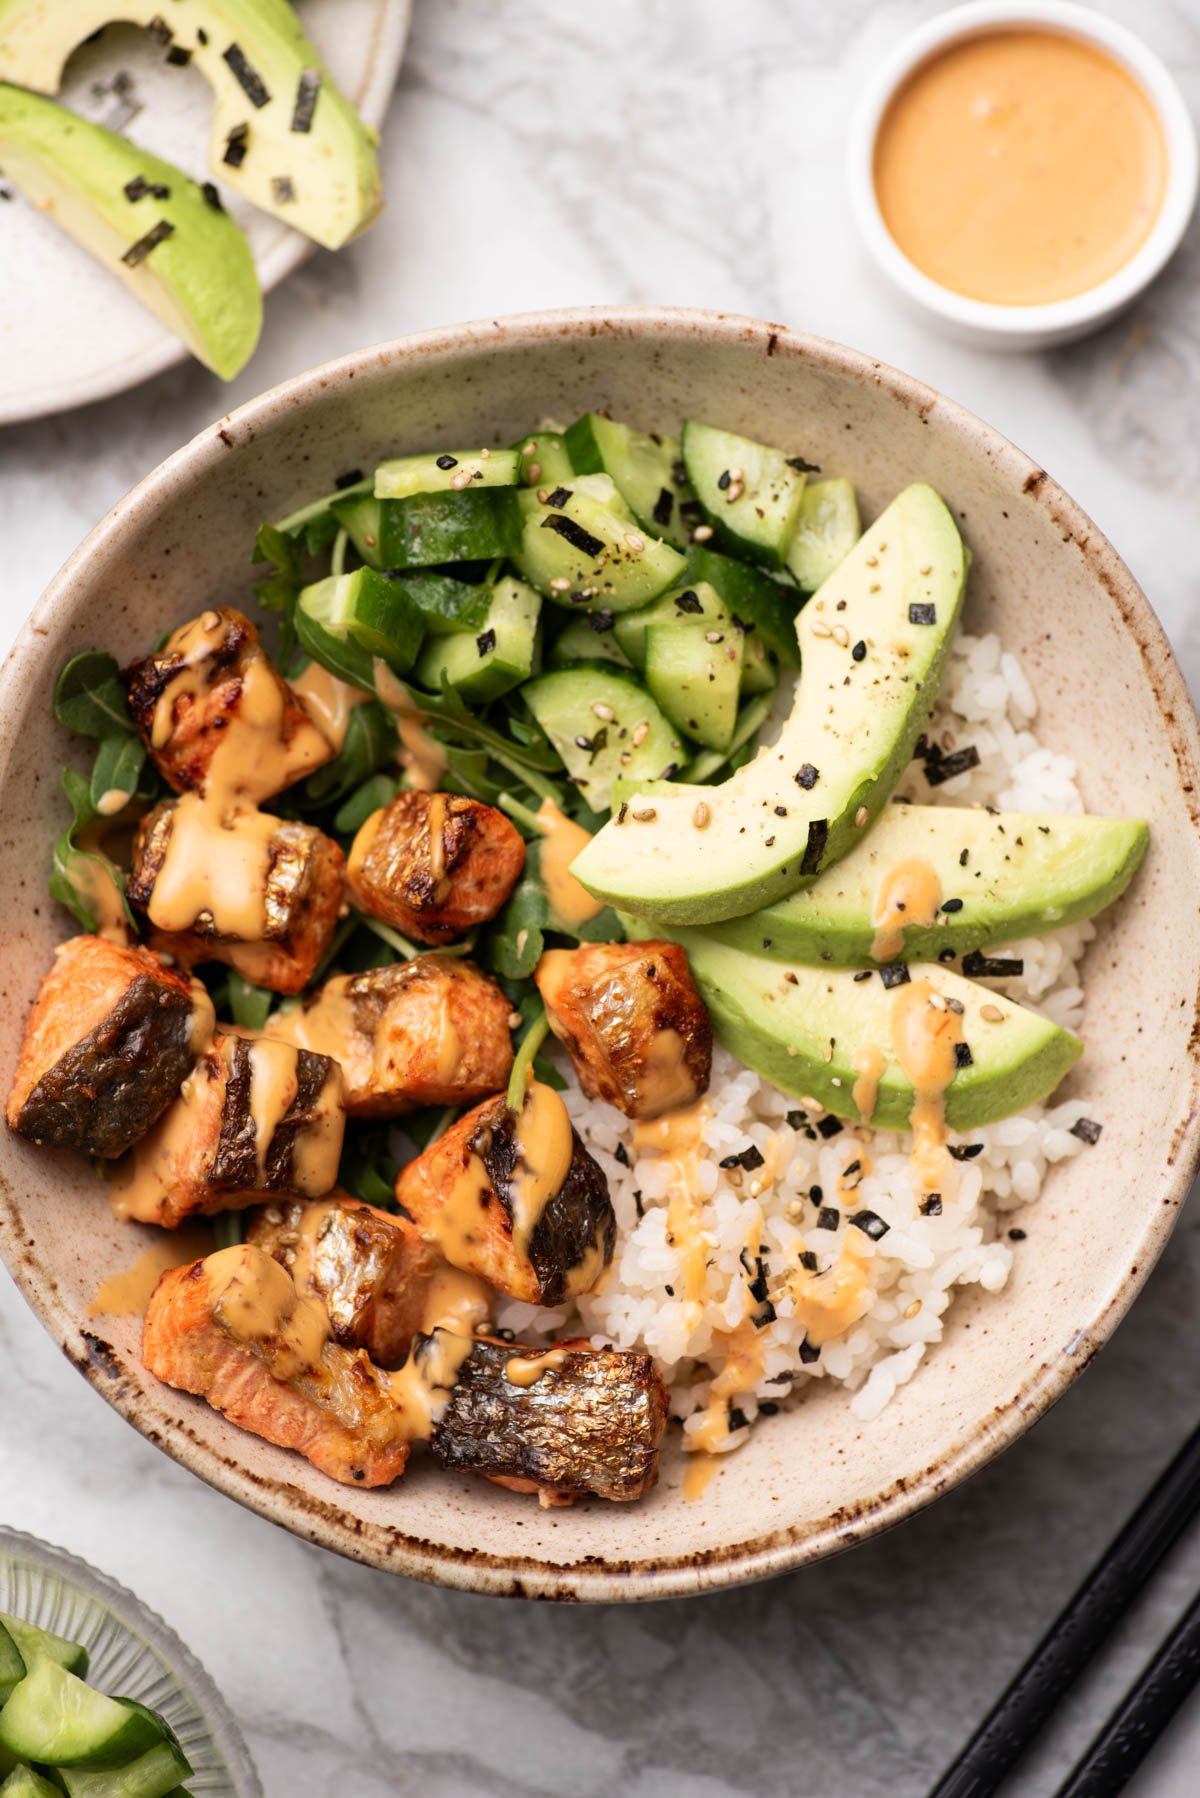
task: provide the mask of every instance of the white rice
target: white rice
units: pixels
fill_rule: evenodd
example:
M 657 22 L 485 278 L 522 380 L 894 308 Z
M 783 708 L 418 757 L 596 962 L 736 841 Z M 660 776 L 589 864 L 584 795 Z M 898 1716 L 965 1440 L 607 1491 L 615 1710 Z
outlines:
M 984 1145 L 978 1157 L 959 1163 L 960 1191 L 938 1216 L 921 1216 L 909 1173 L 908 1136 L 850 1125 L 829 1139 L 787 1123 L 798 1102 L 716 1049 L 693 1210 L 709 1246 L 703 1305 L 684 1302 L 680 1251 L 667 1242 L 667 1206 L 673 1174 L 670 1156 L 634 1152 L 634 1125 L 612 1106 L 585 1098 L 573 1080 L 564 1096 L 574 1124 L 607 1176 L 619 1230 L 614 1263 L 599 1292 L 552 1311 L 509 1302 L 497 1319 L 525 1341 L 576 1332 L 654 1355 L 670 1385 L 672 1411 L 695 1437 L 732 1330 L 744 1321 L 748 1301 L 743 1249 L 762 1255 L 770 1277 L 795 1264 L 800 1249 L 818 1249 L 821 1267 L 835 1260 L 846 1230 L 845 1212 L 835 1231 L 816 1228 L 810 1188 L 835 1196 L 840 1173 L 867 1147 L 870 1167 L 854 1198 L 890 1226 L 878 1243 L 855 1234 L 870 1263 L 874 1299 L 865 1315 L 805 1364 L 799 1359 L 806 1328 L 790 1297 L 772 1295 L 776 1318 L 757 1334 L 762 1353 L 761 1375 L 752 1389 L 732 1395 L 738 1413 L 752 1424 L 762 1402 L 780 1403 L 820 1378 L 847 1386 L 854 1415 L 866 1422 L 877 1416 L 942 1335 L 944 1317 L 958 1289 L 975 1284 L 998 1293 L 1008 1281 L 1016 1252 L 1006 1236 L 1010 1212 L 1037 1200 L 1048 1166 L 1082 1151 L 1070 1128 L 1088 1109 L 1080 1099 L 1037 1107 L 956 1139 Z M 928 735 L 947 749 L 974 744 L 980 765 L 932 789 L 915 762 L 897 790 L 917 801 L 1049 812 L 1081 812 L 1073 763 L 1041 746 L 1032 730 L 1037 701 L 1019 662 L 993 636 L 959 636 Z M 1025 961 L 1023 974 L 994 984 L 1066 1027 L 1077 1028 L 1083 1004 L 1078 967 L 1094 928 L 1086 923 L 1009 947 Z M 765 1158 L 761 1170 L 722 1169 L 720 1160 L 753 1144 Z M 740 1448 L 751 1432 L 739 1426 L 709 1447 Z

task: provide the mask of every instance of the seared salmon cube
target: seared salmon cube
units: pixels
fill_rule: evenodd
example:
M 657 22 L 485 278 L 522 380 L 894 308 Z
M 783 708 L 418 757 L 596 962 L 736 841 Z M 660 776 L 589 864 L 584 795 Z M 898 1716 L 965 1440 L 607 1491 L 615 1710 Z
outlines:
M 452 1126 L 423 1153 L 398 1172 L 396 1200 L 452 1265 L 478 1276 L 509 1295 L 529 1303 L 551 1305 L 590 1289 L 611 1259 L 615 1240 L 615 1219 L 604 1174 L 573 1129 L 560 1096 L 536 1081 L 529 1087 L 521 1113 L 511 1112 L 503 1095 L 484 1102 Z
M 372 1487 L 390 1484 L 405 1471 L 412 1426 L 386 1375 L 360 1350 L 349 1350 L 328 1339 L 328 1322 L 318 1300 L 301 1297 L 288 1273 L 263 1250 L 244 1243 L 164 1274 L 151 1298 L 143 1329 L 142 1354 L 147 1370 L 172 1387 L 198 1395 L 240 1427 L 304 1457 L 321 1472 L 342 1483 Z
M 213 758 L 227 745 L 233 744 L 228 782 L 248 804 L 270 798 L 329 761 L 336 751 L 269 660 L 253 624 L 235 609 L 210 610 L 175 630 L 161 650 L 132 664 L 124 673 L 131 713 L 140 734 L 163 777 L 178 792 L 207 790 Z
M 522 872 L 525 854 L 524 841 L 503 812 L 459 795 L 406 790 L 364 822 L 352 845 L 346 874 L 355 905 L 416 941 L 433 944 L 445 943 L 495 916 L 508 899 Z
M 309 1202 L 283 1200 L 256 1213 L 246 1238 L 273 1256 L 290 1273 L 300 1291 L 324 1304 L 334 1338 L 344 1346 L 364 1348 L 375 1364 L 391 1368 L 401 1365 L 418 1335 L 446 1321 L 456 1307 L 460 1326 L 469 1333 L 488 1316 L 487 1294 L 481 1281 L 464 1291 L 469 1277 L 450 1273 L 440 1253 L 402 1213 L 385 1213 L 336 1190 L 327 1199 Z
M 511 1005 L 499 987 L 470 963 L 431 954 L 359 974 L 335 977 L 290 1008 L 270 1018 L 268 1033 L 329 1055 L 340 1061 L 346 1081 L 345 1109 L 354 1117 L 390 1117 L 418 1107 L 470 1104 L 506 1085 L 512 1068 Z
M 146 919 L 152 947 L 188 968 L 207 961 L 227 962 L 252 983 L 283 993 L 297 993 L 309 982 L 329 946 L 343 902 L 344 857 L 338 845 L 313 826 L 247 811 L 220 823 L 194 794 L 156 806 L 141 822 L 134 843 L 132 869 L 126 891 L 131 905 Z
M 639 1499 L 654 1486 L 667 1414 L 667 1390 L 649 1355 L 635 1351 L 594 1348 L 586 1342 L 565 1344 L 543 1351 L 486 1340 L 476 1342 L 463 1362 L 445 1408 L 431 1438 L 432 1453 L 445 1468 L 477 1474 L 518 1491 L 537 1492 L 543 1504 L 568 1504 L 587 1494 L 622 1503 Z
M 654 941 L 585 945 L 573 950 L 550 950 L 541 957 L 535 975 L 551 1028 L 566 1047 L 585 1094 L 611 1103 L 631 1118 L 651 1119 L 692 1102 L 707 1090 L 711 1073 L 712 1035 L 710 1016 L 693 980 L 685 951 L 674 943 Z
M 75 1148 L 105 1158 L 119 1156 L 149 1131 L 176 1095 L 216 1026 L 212 1004 L 202 985 L 168 968 L 144 947 L 123 947 L 96 936 L 82 935 L 61 944 L 29 1014 L 7 1110 L 9 1128 L 41 1145 Z
M 281 1191 L 319 1198 L 335 1186 L 344 1132 L 341 1070 L 331 1059 L 265 1038 L 255 1041 L 219 1031 L 186 1080 L 179 1095 L 152 1132 L 136 1149 L 129 1166 L 113 1185 L 116 1215 L 175 1229 L 187 1216 L 241 1208 Z

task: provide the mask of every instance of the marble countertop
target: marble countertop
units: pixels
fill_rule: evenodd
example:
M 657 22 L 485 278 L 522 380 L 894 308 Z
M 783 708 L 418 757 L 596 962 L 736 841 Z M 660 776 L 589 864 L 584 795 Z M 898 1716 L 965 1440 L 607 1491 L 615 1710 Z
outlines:
M 1200 1212 L 1192 1206 L 1116 1339 L 1066 1398 L 999 1462 L 901 1528 L 820 1567 L 709 1599 L 593 1611 L 485 1600 L 400 1582 L 318 1552 L 222 1499 L 139 1439 L 61 1360 L 5 1276 L 0 1287 L 0 1518 L 80 1553 L 133 1587 L 185 1636 L 233 1703 L 272 1798 L 582 1794 L 919 1798 L 1193 1423 L 1200 1311 Z M 425 325 L 552 305 L 627 302 L 698 304 L 768 316 L 856 344 L 965 401 L 1047 466 L 1100 523 L 1140 578 L 1200 691 L 1200 607 L 1195 601 L 1200 515 L 1200 229 L 1137 310 L 1094 339 L 1063 352 L 1002 358 L 957 346 L 898 310 L 864 261 L 852 232 L 840 171 L 845 120 L 862 76 L 902 30 L 942 8 L 909 0 L 739 0 L 594 0 L 586 8 L 536 0 L 418 0 L 411 47 L 383 142 L 390 201 L 384 222 L 346 255 L 317 257 L 269 300 L 264 347 L 230 392 L 198 367 L 181 368 L 113 402 L 0 434 L 0 639 L 6 641 L 66 554 L 119 496 L 179 443 L 237 401 L 330 356 Z M 1200 1581 L 1200 1529 L 1179 1549 L 1008 1792 L 1047 1795 Z M 1115 0 L 1101 8 L 1133 23 L 1169 61 L 1200 110 L 1200 19 L 1192 0 Z M 1179 1720 L 1135 1782 L 1140 1798 L 1181 1798 L 1196 1791 L 1200 1699 Z

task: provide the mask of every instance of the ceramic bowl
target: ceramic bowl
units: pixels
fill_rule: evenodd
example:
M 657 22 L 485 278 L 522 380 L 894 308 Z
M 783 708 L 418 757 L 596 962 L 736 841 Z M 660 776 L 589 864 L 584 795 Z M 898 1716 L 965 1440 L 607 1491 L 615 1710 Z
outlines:
M 1087 960 L 1086 1057 L 1071 1083 L 1105 1125 L 1101 1144 L 1051 1172 L 1009 1287 L 998 1297 L 970 1291 L 954 1305 L 943 1342 L 875 1423 L 860 1425 L 832 1385 L 759 1427 L 695 1503 L 682 1500 L 677 1431 L 669 1436 L 659 1489 L 643 1504 L 541 1511 L 531 1500 L 419 1464 L 390 1491 L 339 1488 L 290 1455 L 238 1431 L 202 1403 L 156 1383 L 140 1366 L 136 1324 L 87 1318 L 99 1280 L 132 1262 L 141 1247 L 135 1228 L 113 1222 L 104 1190 L 80 1161 L 0 1137 L 0 1247 L 14 1277 L 52 1335 L 95 1387 L 148 1438 L 218 1488 L 309 1539 L 387 1569 L 476 1591 L 599 1600 L 645 1598 L 705 1590 L 795 1567 L 895 1523 L 971 1472 L 1025 1429 L 1083 1369 L 1132 1301 L 1172 1227 L 1196 1161 L 1199 1043 L 1196 895 L 1200 888 L 1196 717 L 1160 627 L 1136 583 L 1095 526 L 1040 467 L 949 399 L 865 355 L 770 324 L 701 312 L 635 309 L 551 313 L 451 327 L 360 352 L 295 379 L 217 422 L 145 480 L 93 532 L 41 599 L 0 675 L 0 774 L 5 786 L 0 844 L 0 1080 L 8 1084 L 26 1009 L 67 921 L 45 897 L 50 845 L 65 821 L 59 774 L 69 744 L 50 716 L 54 674 L 68 654 L 98 644 L 128 659 L 180 620 L 214 603 L 250 604 L 255 527 L 330 488 L 343 471 L 438 441 L 510 442 L 544 414 L 565 418 L 600 405 L 644 428 L 675 431 L 688 413 L 782 444 L 857 482 L 868 517 L 916 478 L 944 493 L 974 553 L 966 628 L 999 631 L 1036 683 L 1044 741 L 1076 760 L 1088 808 L 1149 818 L 1153 845 L 1133 888 L 1102 925 Z
M 174 1730 L 194 1771 L 186 1785 L 195 1798 L 263 1798 L 262 1787 L 234 1718 L 202 1666 L 174 1632 L 132 1592 L 80 1559 L 24 1533 L 0 1529 L 0 1610 L 81 1643 L 89 1652 L 88 1682 L 107 1693 L 128 1696 L 161 1712 Z
M 906 36 L 880 65 L 864 89 L 852 121 L 847 148 L 847 175 L 852 205 L 863 241 L 879 269 L 912 307 L 936 318 L 951 335 L 993 349 L 1036 349 L 1068 342 L 1099 328 L 1125 309 L 1156 278 L 1178 247 L 1196 206 L 1198 173 L 1197 133 L 1181 89 L 1163 62 L 1135 32 L 1074 0 L 974 0 L 936 15 Z M 874 184 L 874 151 L 878 130 L 893 96 L 919 67 L 952 44 L 999 29 L 1035 27 L 1084 40 L 1124 67 L 1146 93 L 1160 120 L 1167 156 L 1166 186 L 1160 212 L 1147 238 L 1129 262 L 1096 287 L 1050 303 L 1018 306 L 987 303 L 955 292 L 927 276 L 900 249 L 883 219 Z

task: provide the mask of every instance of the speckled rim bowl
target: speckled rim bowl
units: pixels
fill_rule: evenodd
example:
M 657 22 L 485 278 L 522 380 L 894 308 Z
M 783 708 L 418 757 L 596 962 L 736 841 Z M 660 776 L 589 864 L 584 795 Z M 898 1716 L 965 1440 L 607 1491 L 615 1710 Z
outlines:
M 262 1786 L 233 1716 L 203 1667 L 178 1636 L 130 1590 L 78 1558 L 22 1532 L 0 1528 L 0 1609 L 80 1643 L 89 1651 L 89 1681 L 105 1692 L 131 1697 L 163 1713 L 174 1730 L 194 1770 L 185 1784 L 194 1798 L 263 1798 Z
M 383 1568 L 475 1591 L 592 1600 L 646 1598 L 701 1591 L 781 1571 L 833 1552 L 910 1514 L 1010 1443 L 1083 1369 L 1132 1301 L 1173 1225 L 1196 1159 L 1200 854 L 1196 718 L 1158 623 L 1135 582 L 1092 523 L 1040 468 L 983 423 L 927 387 L 855 351 L 762 322 L 696 311 L 563 311 L 455 326 L 360 352 L 295 379 L 207 428 L 124 499 L 73 556 L 35 609 L 0 676 L 0 777 L 5 781 L 0 860 L 0 1076 L 7 1087 L 25 1011 L 65 923 L 44 894 L 51 841 L 64 822 L 58 779 L 66 742 L 51 720 L 52 681 L 65 655 L 92 644 L 128 659 L 181 619 L 217 602 L 249 603 L 254 530 L 385 454 L 439 442 L 511 442 L 544 414 L 565 418 L 599 405 L 646 428 L 675 429 L 689 412 L 787 446 L 857 483 L 869 517 L 914 478 L 944 492 L 974 552 L 966 628 L 997 631 L 1023 659 L 1039 694 L 1045 742 L 1075 759 L 1089 808 L 1148 817 L 1153 839 L 1146 865 L 1087 955 L 1086 1057 L 1070 1081 L 1104 1129 L 1099 1145 L 1052 1170 L 1004 1294 L 963 1293 L 950 1314 L 944 1341 L 876 1422 L 862 1426 L 831 1384 L 757 1429 L 696 1502 L 683 1502 L 677 1430 L 670 1433 L 660 1487 L 644 1504 L 551 1510 L 482 1482 L 448 1476 L 420 1459 L 391 1491 L 338 1488 L 296 1458 L 236 1430 L 202 1403 L 157 1384 L 140 1366 L 135 1325 L 86 1316 L 100 1279 L 135 1259 L 138 1232 L 111 1219 L 104 1191 L 77 1160 L 0 1139 L 0 1248 L 17 1282 L 54 1337 L 100 1392 L 148 1438 L 218 1488 L 304 1537 Z
M 861 235 L 878 268 L 913 307 L 934 316 L 957 337 L 996 349 L 1029 349 L 1067 342 L 1099 328 L 1123 310 L 1156 278 L 1179 246 L 1196 205 L 1198 174 L 1197 133 L 1185 99 L 1167 67 L 1142 39 L 1118 22 L 1072 0 L 977 0 L 937 14 L 906 35 L 876 70 L 863 91 L 852 120 L 847 147 L 847 175 L 851 201 Z M 874 150 L 879 127 L 893 97 L 918 68 L 954 43 L 997 30 L 1023 27 L 1047 30 L 1084 40 L 1124 67 L 1147 96 L 1160 121 L 1167 157 L 1166 183 L 1160 212 L 1143 244 L 1129 261 L 1104 281 L 1078 294 L 1036 305 L 993 304 L 962 295 L 929 277 L 904 254 L 885 223 L 874 183 Z

